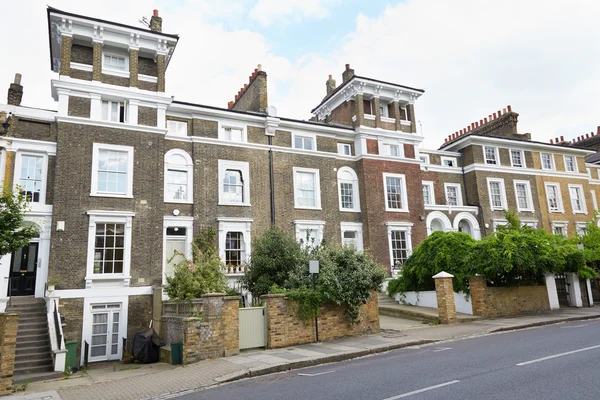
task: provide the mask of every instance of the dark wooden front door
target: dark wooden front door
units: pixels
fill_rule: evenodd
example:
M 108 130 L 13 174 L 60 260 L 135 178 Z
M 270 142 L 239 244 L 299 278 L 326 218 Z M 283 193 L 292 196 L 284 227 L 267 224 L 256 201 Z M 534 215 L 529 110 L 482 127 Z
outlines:
M 35 285 L 37 269 L 37 263 L 39 243 L 30 243 L 30 244 L 12 254 L 10 277 L 10 291 L 9 296 L 27 296 L 34 295 L 35 291 Z

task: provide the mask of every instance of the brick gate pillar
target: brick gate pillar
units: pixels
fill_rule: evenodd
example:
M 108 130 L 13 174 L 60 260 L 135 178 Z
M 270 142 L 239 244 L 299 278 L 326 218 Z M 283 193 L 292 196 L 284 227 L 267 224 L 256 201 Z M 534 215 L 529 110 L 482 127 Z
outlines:
M 478 316 L 482 316 L 486 317 L 489 316 L 485 302 L 485 294 L 487 287 L 486 281 L 484 277 L 480 276 L 473 276 L 468 278 L 471 300 L 472 305 L 473 315 Z
M 0 396 L 7 395 L 12 393 L 12 385 L 15 357 L 16 345 L 18 322 L 19 314 L 15 313 L 0 313 Z
M 456 308 L 454 298 L 453 284 L 452 281 L 453 275 L 445 272 L 440 272 L 434 276 L 438 308 L 440 322 L 444 324 L 456 323 Z

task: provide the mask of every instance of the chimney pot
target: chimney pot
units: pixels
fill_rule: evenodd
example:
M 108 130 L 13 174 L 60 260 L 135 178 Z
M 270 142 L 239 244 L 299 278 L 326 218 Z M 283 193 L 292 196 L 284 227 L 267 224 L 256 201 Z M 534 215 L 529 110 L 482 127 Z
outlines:
M 333 79 L 332 78 L 332 74 L 329 74 L 328 77 L 329 80 Z
M 243 90 L 246 90 L 248 86 L 248 84 L 244 84 Z
M 156 9 L 154 9 L 153 12 L 153 16 L 158 17 L 159 15 L 159 11 Z
M 14 82 L 15 84 L 20 85 L 21 83 L 22 75 L 20 73 L 16 73 L 15 75 Z
M 497 115 L 495 111 L 493 114 L 493 119 L 496 119 L 497 117 Z
M 506 108 L 503 108 L 503 114 L 506 114 L 507 110 Z
M 498 117 L 502 115 L 502 113 L 499 109 L 497 113 L 498 115 Z
M 556 143 L 559 143 L 559 140 L 557 136 L 555 139 L 554 139 Z
M 553 139 L 550 139 L 550 144 L 553 144 Z
M 560 136 L 561 142 L 564 142 L 564 136 Z
M 507 107 L 509 113 L 510 111 L 511 113 L 512 109 L 511 105 L 508 105 Z
M 485 117 L 483 121 L 485 122 L 483 123 L 485 123 L 489 122 L 488 121 L 487 117 L 486 119 Z
M 586 134 L 586 139 L 589 138 L 589 134 Z
M 597 135 L 599 135 L 600 133 L 600 126 L 598 126 L 597 129 Z
M 448 138 L 445 138 L 444 141 L 446 144 L 448 142 Z
M 262 71 L 262 64 L 258 64 L 257 67 L 258 71 Z
M 346 71 L 347 70 L 351 69 L 350 68 L 350 64 L 345 64 Z

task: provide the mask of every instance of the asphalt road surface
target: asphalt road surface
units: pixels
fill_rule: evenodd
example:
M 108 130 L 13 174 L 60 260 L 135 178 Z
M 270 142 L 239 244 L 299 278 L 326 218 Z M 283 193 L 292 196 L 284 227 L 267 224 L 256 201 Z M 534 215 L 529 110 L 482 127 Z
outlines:
M 412 400 L 525 399 L 600 399 L 600 320 L 589 320 L 504 333 L 393 351 L 379 355 L 243 380 L 179 397 L 180 400 L 210 399 L 215 400 L 257 399 L 263 400 L 322 399 L 393 400 L 407 398 Z

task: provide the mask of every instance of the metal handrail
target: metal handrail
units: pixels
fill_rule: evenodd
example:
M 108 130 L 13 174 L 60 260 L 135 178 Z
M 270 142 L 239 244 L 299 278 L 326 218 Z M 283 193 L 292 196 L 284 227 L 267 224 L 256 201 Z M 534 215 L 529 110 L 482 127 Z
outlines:
M 54 317 L 54 324 L 56 333 L 57 343 L 58 350 L 61 350 L 62 340 L 61 328 L 60 323 L 60 319 L 58 313 L 56 302 L 54 302 L 54 313 L 53 311 Z
M 11 281 L 10 276 L 4 278 L 8 280 L 8 288 L 7 295 L 8 299 L 7 303 L 7 307 L 10 307 L 11 303 Z

